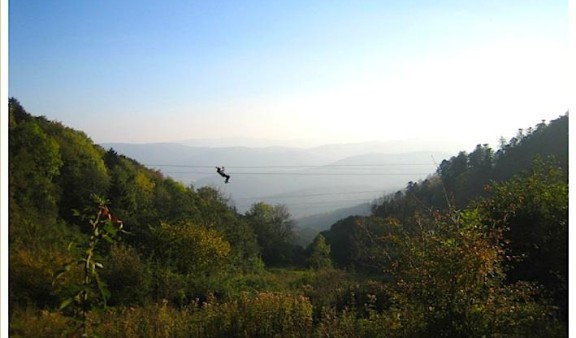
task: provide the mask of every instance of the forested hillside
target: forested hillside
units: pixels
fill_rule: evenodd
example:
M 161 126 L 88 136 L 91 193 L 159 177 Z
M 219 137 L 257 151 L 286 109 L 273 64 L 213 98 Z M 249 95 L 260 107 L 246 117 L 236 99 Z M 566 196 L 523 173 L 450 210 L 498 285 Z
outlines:
M 371 217 L 351 217 L 340 221 L 322 234 L 332 248 L 334 264 L 342 268 L 352 268 L 374 273 L 382 271 L 390 261 L 387 249 L 390 244 L 388 238 L 401 225 L 409 236 L 429 231 L 428 224 L 446 218 L 459 221 L 463 213 L 473 212 L 483 223 L 487 222 L 498 229 L 505 259 L 505 283 L 525 282 L 529 281 L 545 287 L 546 292 L 558 307 L 563 319 L 567 321 L 568 239 L 568 114 L 546 124 L 543 120 L 535 128 L 519 129 L 517 135 L 507 142 L 502 138 L 499 150 L 493 150 L 487 144 L 477 145 L 471 153 L 462 152 L 440 163 L 435 174 L 420 182 L 408 182 L 406 188 L 393 194 L 385 196 L 373 206 Z
M 106 337 L 393 337 L 567 336 L 567 228 L 568 206 L 567 159 L 568 115 L 522 132 L 495 151 L 481 144 L 470 154 L 463 152 L 439 165 L 437 172 L 422 182 L 409 182 L 405 190 L 383 197 L 368 216 L 343 219 L 318 236 L 308 248 L 298 247 L 292 218 L 285 206 L 257 203 L 241 214 L 214 188 L 186 186 L 119 153 L 95 145 L 87 135 L 58 123 L 28 114 L 16 99 L 9 99 L 9 238 L 10 334 L 15 337 L 100 335 Z

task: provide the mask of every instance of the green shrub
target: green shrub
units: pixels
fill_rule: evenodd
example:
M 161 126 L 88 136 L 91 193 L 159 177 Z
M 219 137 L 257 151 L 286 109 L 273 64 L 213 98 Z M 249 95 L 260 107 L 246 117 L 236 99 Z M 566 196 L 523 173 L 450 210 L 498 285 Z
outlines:
M 110 305 L 122 304 L 127 305 L 144 303 L 150 293 L 151 285 L 151 274 L 142 260 L 134 248 L 116 244 L 111 247 L 110 252 L 104 265 L 101 275 L 105 281 L 111 293 L 111 297 L 109 301 Z

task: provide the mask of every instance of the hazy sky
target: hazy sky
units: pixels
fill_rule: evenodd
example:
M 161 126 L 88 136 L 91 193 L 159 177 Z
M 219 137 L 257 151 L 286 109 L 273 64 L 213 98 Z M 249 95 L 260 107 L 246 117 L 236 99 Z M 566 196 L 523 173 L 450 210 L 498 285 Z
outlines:
M 563 115 L 569 107 L 568 60 L 568 1 L 551 0 L 437 1 L 414 0 L 410 1 L 286 1 L 98 0 L 29 0 L 9 2 L 9 95 L 17 98 L 29 112 L 56 120 L 87 133 L 95 142 L 152 142 L 202 138 L 241 137 L 279 139 L 311 139 L 323 142 L 381 141 L 418 138 L 432 142 L 450 141 L 469 151 L 478 143 L 496 144 L 500 135 L 510 139 L 518 130 Z

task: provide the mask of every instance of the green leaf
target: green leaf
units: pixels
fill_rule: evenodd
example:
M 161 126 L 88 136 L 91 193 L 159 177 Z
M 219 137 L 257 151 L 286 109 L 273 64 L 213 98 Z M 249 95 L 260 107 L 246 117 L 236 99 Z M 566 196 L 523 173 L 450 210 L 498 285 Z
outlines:
M 64 265 L 62 269 L 61 269 L 56 272 L 52 282 L 52 285 L 54 285 L 57 280 L 58 279 L 63 275 L 68 272 L 71 268 L 73 264 L 74 263 L 69 263 L 65 265 Z
M 104 307 L 108 306 L 107 305 L 107 301 L 110 297 L 111 296 L 111 292 L 108 290 L 106 285 L 104 281 L 100 278 L 98 274 L 95 274 L 95 277 L 97 284 L 99 290 L 104 302 Z
M 74 242 L 70 242 L 67 247 L 68 252 L 69 251 L 73 249 L 71 248 L 75 248 L 77 245 L 78 244 Z
M 69 306 L 74 300 L 71 298 L 67 298 L 69 299 L 65 299 L 61 304 L 60 303 L 59 310 L 62 310 Z

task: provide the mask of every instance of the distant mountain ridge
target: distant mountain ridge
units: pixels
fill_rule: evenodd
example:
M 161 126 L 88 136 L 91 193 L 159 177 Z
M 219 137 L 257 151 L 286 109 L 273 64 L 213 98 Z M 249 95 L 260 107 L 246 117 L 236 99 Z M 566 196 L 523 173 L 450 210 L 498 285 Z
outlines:
M 222 148 L 239 147 L 237 146 L 252 148 L 274 148 L 297 149 L 302 150 L 319 148 L 326 149 L 335 148 L 339 151 L 345 148 L 351 149 L 356 148 L 373 149 L 377 152 L 406 152 L 423 150 L 440 151 L 447 151 L 451 153 L 459 150 L 458 146 L 446 141 L 437 141 L 433 143 L 427 142 L 422 139 L 415 139 L 393 140 L 384 142 L 380 141 L 348 142 L 328 142 L 317 139 L 304 139 L 284 140 L 255 138 L 237 137 L 230 137 L 226 138 L 190 139 L 171 142 L 178 144 L 195 147 L 210 148 Z

